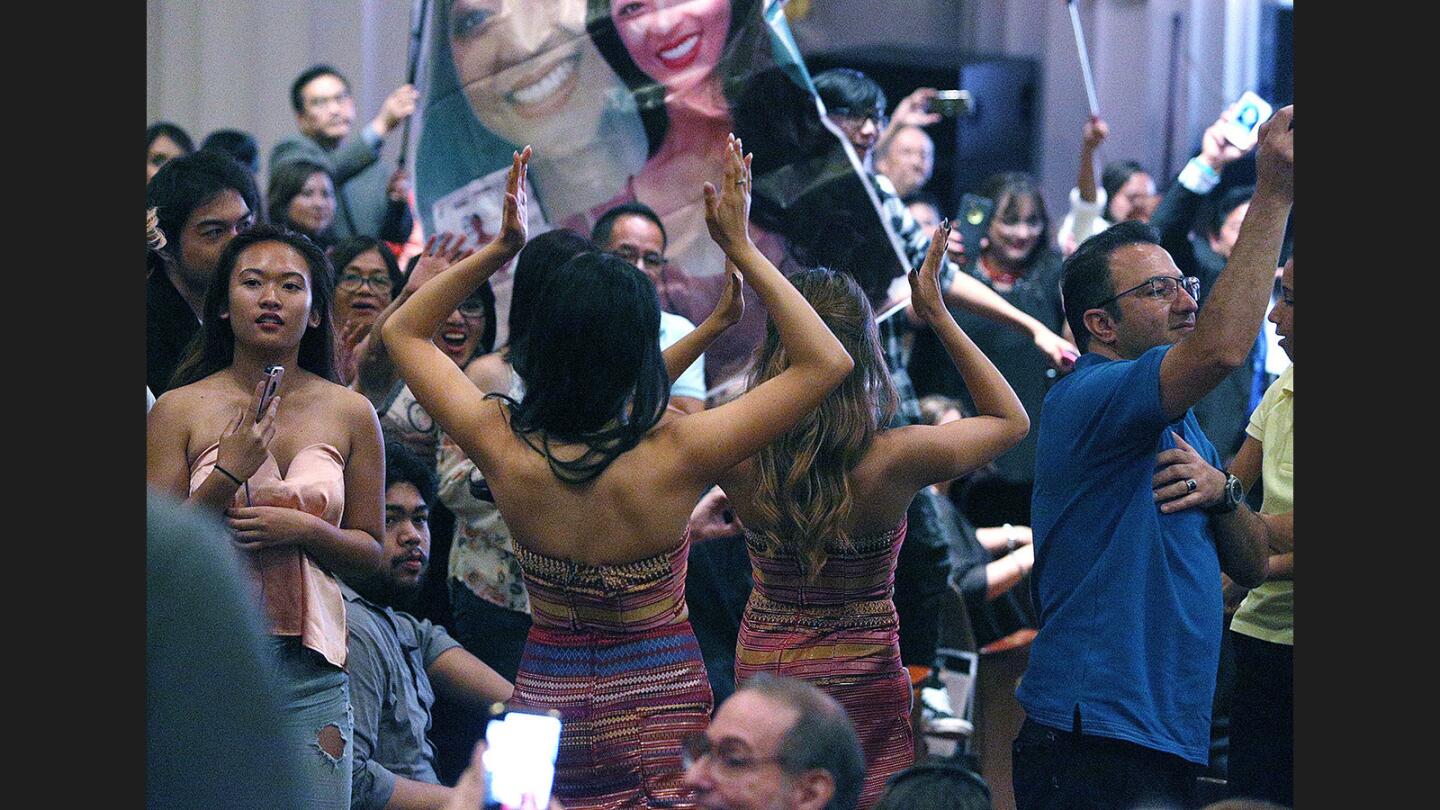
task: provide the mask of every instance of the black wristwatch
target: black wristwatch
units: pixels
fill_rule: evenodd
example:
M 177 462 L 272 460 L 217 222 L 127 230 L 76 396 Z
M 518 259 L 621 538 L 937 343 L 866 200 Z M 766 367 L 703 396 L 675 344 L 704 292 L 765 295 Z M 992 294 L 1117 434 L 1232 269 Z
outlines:
M 1215 515 L 1228 514 L 1234 511 L 1244 499 L 1245 494 L 1242 482 L 1238 477 L 1232 474 L 1228 474 L 1224 489 L 1224 498 L 1218 503 L 1205 509 L 1207 514 Z

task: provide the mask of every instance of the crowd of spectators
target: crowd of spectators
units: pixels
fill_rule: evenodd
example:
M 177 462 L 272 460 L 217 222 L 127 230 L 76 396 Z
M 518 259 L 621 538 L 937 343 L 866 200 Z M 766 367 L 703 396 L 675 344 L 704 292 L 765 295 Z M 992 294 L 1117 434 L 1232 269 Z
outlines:
M 726 139 L 723 177 L 639 177 L 634 198 L 597 209 L 589 232 L 526 230 L 528 148 L 514 154 L 498 234 L 482 245 L 447 232 L 420 239 L 408 174 L 380 163 L 383 140 L 416 111 L 416 89 L 400 85 L 362 127 L 347 77 L 316 64 L 288 90 L 298 133 L 273 147 L 262 184 L 256 139 L 239 128 L 212 131 L 200 145 L 170 121 L 147 128 L 147 475 L 150 499 L 150 790 L 161 804 L 224 803 L 222 763 L 238 757 L 271 775 L 227 796 L 231 802 L 347 808 L 475 807 L 484 791 L 484 727 L 497 705 L 559 712 L 563 725 L 553 805 L 838 808 L 990 807 L 992 791 L 971 754 L 928 758 L 928 736 L 956 726 L 949 704 L 931 699 L 943 645 L 1030 647 L 1012 775 L 1018 806 L 1200 807 L 1200 774 L 1227 777 L 1229 795 L 1292 804 L 1293 264 L 1284 235 L 1293 200 L 1293 107 L 1281 108 L 1248 150 L 1226 140 L 1227 109 L 1202 133 L 1198 154 L 1164 189 L 1134 160 L 1094 164 L 1110 128 L 1100 117 L 1083 122 L 1071 208 L 1054 228 L 1035 177 L 1000 172 L 975 189 L 992 211 L 972 245 L 925 189 L 935 167 L 933 88 L 919 88 L 890 109 L 883 90 L 862 72 L 841 67 L 813 77 L 825 113 L 853 150 L 910 270 L 911 304 L 877 323 L 874 309 L 888 293 L 822 267 L 785 276 L 751 241 L 749 154 L 733 135 Z M 661 214 L 678 194 L 701 196 L 710 241 L 684 251 L 725 256 L 727 268 L 702 308 L 667 269 L 676 250 Z M 720 337 L 727 362 L 739 334 L 753 363 L 743 394 L 708 398 L 706 353 Z M 491 274 L 513 272 L 502 343 Z M 1218 189 L 1227 165 L 1254 162 L 1255 185 Z M 202 621 L 237 639 L 232 649 L 183 626 Z M 213 582 L 219 600 L 193 600 L 195 583 Z M 672 131 L 718 124 L 689 120 L 671 110 Z M 213 696 L 215 678 L 245 687 Z M 187 785 L 180 766 L 210 772 Z

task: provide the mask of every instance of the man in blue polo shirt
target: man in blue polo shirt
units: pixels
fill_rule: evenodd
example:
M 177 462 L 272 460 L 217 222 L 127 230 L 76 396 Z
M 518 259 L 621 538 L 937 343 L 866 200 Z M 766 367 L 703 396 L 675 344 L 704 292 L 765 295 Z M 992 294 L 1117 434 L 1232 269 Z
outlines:
M 1123 222 L 1087 240 L 1066 262 L 1062 284 L 1066 316 L 1085 356 L 1047 395 L 1039 424 L 1032 522 L 1035 548 L 1032 588 L 1039 614 L 1039 630 L 1017 695 L 1028 716 L 1014 743 L 1013 778 L 1018 808 L 1129 807 L 1142 803 L 1186 804 L 1198 767 L 1208 762 L 1209 727 L 1223 619 L 1220 572 L 1248 587 L 1263 582 L 1266 547 L 1242 501 L 1238 479 L 1201 474 L 1206 465 L 1220 466 L 1220 460 L 1189 409 L 1246 359 L 1264 318 L 1288 214 L 1293 204 L 1293 107 L 1286 107 L 1261 129 L 1255 194 L 1226 268 L 1197 318 L 1198 280 L 1183 277 L 1148 225 Z M 1157 455 L 1178 447 L 1197 460 L 1182 484 L 1198 495 L 1183 509 L 1159 509 Z

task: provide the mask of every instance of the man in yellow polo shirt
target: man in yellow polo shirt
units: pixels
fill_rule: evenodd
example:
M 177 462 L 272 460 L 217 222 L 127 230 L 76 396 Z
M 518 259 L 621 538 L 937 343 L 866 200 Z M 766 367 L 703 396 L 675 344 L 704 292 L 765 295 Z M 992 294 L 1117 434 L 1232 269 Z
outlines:
M 1266 567 L 1266 582 L 1249 592 L 1232 619 L 1230 631 L 1236 662 L 1236 681 L 1232 698 L 1228 782 L 1231 794 L 1293 806 L 1293 456 L 1294 342 L 1293 309 L 1294 268 L 1292 255 L 1282 271 L 1282 291 L 1269 316 L 1281 338 L 1280 345 L 1293 362 L 1268 389 L 1250 419 L 1246 439 L 1229 468 L 1248 490 L 1259 476 L 1264 482 L 1264 498 L 1260 516 L 1271 552 Z

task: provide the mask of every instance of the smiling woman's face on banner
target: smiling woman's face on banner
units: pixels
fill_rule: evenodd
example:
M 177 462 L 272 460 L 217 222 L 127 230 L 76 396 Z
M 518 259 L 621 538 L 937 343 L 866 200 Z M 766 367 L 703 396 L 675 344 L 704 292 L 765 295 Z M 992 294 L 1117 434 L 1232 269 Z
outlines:
M 585 27 L 586 0 L 453 0 L 446 24 L 456 74 L 478 122 L 504 139 L 519 144 L 531 143 L 538 152 L 561 153 L 589 147 L 605 113 L 610 90 L 620 84 L 587 37 Z
M 725 49 L 731 14 L 730 0 L 610 0 L 610 13 L 616 29 L 630 56 L 646 75 L 665 86 L 671 92 L 683 91 L 709 76 L 718 65 Z

